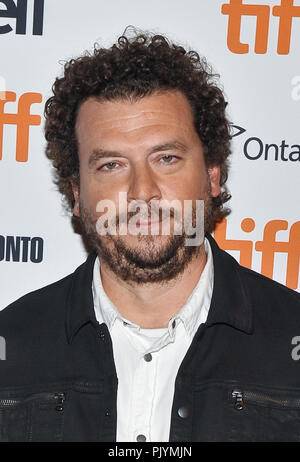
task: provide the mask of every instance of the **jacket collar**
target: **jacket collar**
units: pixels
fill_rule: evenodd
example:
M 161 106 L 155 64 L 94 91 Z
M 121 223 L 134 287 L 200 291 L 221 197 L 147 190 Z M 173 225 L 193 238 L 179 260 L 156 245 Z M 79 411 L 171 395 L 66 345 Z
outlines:
M 241 267 L 233 257 L 226 252 L 220 249 L 216 242 L 211 235 L 206 235 L 211 245 L 213 255 L 214 271 L 214 286 L 211 303 L 206 324 L 224 323 L 250 334 L 253 332 L 253 312 L 250 295 L 244 275 L 245 274 Z
M 213 255 L 214 277 L 213 294 L 206 324 L 211 325 L 217 323 L 224 323 L 247 333 L 252 333 L 253 329 L 252 316 L 252 309 L 246 283 L 243 279 L 240 267 L 236 260 L 227 253 L 219 248 L 216 242 L 210 234 L 206 235 L 210 243 Z M 78 267 L 72 275 L 72 282 L 68 296 L 67 302 L 66 321 L 66 331 L 68 342 L 71 343 L 72 339 L 83 325 L 90 322 L 97 326 L 97 321 L 95 316 L 92 289 L 93 272 L 95 260 L 98 254 L 95 249 L 89 255 L 85 263 Z
M 68 342 L 71 343 L 74 337 L 81 327 L 89 322 L 91 322 L 96 325 L 97 323 L 94 308 L 92 289 L 93 270 L 95 261 L 97 254 L 96 250 L 93 250 L 88 256 L 86 262 L 79 266 L 71 276 L 73 278 L 67 300 L 66 313 L 66 323 L 65 325 Z

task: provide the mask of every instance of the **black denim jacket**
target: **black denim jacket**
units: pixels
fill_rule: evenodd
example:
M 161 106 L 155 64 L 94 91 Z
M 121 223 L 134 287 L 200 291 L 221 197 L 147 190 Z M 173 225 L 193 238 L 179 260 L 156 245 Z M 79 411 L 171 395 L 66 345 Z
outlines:
M 294 348 L 293 338 L 300 335 L 300 295 L 284 286 L 241 266 L 228 254 L 220 249 L 212 237 L 207 235 L 212 248 L 214 267 L 214 287 L 207 323 L 201 324 L 177 373 L 171 419 L 170 442 L 210 441 L 300 441 L 300 362 L 292 352 Z M 73 273 L 59 281 L 24 296 L 0 312 L 0 334 L 6 340 L 6 359 L 0 362 L 0 441 L 115 441 L 117 416 L 116 404 L 118 383 L 109 331 L 104 323 L 100 325 L 95 318 L 91 285 L 96 252 L 92 252 L 84 263 Z

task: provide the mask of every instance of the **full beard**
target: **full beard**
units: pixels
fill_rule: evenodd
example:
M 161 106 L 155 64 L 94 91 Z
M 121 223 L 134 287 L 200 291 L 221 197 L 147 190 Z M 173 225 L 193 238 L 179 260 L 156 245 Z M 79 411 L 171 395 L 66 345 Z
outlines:
M 96 222 L 99 217 L 94 217 L 88 208 L 80 201 L 80 220 L 82 228 L 87 239 L 91 246 L 95 248 L 101 261 L 105 262 L 114 274 L 122 280 L 131 282 L 137 284 L 159 283 L 163 285 L 165 282 L 178 278 L 184 271 L 192 259 L 199 255 L 204 245 L 186 245 L 186 239 L 194 237 L 186 234 L 184 229 L 180 235 L 173 234 L 167 235 L 143 235 L 131 236 L 129 240 L 127 236 L 111 235 L 112 234 L 102 235 L 98 234 L 96 230 Z M 207 188 L 204 201 L 204 232 L 206 232 L 207 225 L 212 212 L 210 188 Z M 194 227 L 196 220 L 196 212 L 193 206 L 192 213 L 192 222 Z

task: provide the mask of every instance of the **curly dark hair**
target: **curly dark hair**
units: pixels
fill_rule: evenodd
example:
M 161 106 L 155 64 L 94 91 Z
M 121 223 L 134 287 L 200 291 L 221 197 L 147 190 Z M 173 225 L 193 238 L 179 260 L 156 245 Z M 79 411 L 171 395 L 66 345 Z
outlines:
M 126 32 L 109 48 L 102 48 L 96 44 L 92 53 L 87 52 L 82 56 L 64 63 L 64 76 L 56 79 L 52 88 L 53 96 L 48 99 L 45 106 L 45 136 L 47 141 L 46 154 L 56 170 L 56 184 L 63 195 L 69 208 L 73 209 L 74 203 L 71 180 L 79 185 L 79 161 L 75 127 L 76 119 L 80 105 L 91 96 L 101 100 L 109 100 L 129 98 L 141 98 L 158 91 L 171 90 L 179 90 L 185 95 L 191 106 L 193 114 L 195 127 L 203 146 L 206 166 L 219 165 L 221 172 L 221 193 L 212 200 L 212 209 L 207 231 L 211 233 L 217 223 L 230 213 L 230 209 L 223 206 L 231 197 L 225 184 L 228 176 L 228 157 L 230 153 L 230 124 L 225 113 L 227 103 L 221 90 L 217 84 L 218 74 L 214 74 L 204 58 L 194 51 L 187 51 L 181 46 L 170 42 L 165 36 L 136 31 L 130 37 Z

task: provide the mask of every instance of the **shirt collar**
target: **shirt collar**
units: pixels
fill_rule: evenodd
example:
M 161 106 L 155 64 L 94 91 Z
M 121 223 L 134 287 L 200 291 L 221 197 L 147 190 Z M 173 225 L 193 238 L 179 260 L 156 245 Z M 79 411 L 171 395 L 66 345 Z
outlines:
M 103 287 L 101 278 L 100 269 L 100 261 L 98 256 L 95 261 L 93 272 L 92 290 L 93 296 L 93 300 L 96 317 L 99 323 L 104 322 L 107 326 L 110 331 L 117 317 L 125 323 L 134 324 L 128 320 L 121 316 L 117 309 L 106 294 Z
M 234 258 L 224 251 L 219 248 L 216 242 L 211 235 L 207 234 L 206 236 L 211 247 L 213 264 L 213 288 L 211 302 L 206 323 L 209 325 L 216 323 L 224 323 L 248 333 L 252 333 L 253 329 L 252 316 L 252 308 L 250 296 L 246 282 L 243 277 L 239 265 Z M 78 267 L 73 274 L 66 277 L 70 280 L 70 288 L 66 302 L 66 332 L 68 341 L 71 342 L 73 338 L 82 326 L 89 322 L 98 324 L 95 314 L 92 286 L 95 262 L 98 253 L 94 249 L 89 255 L 85 263 Z
M 205 321 L 209 310 L 213 289 L 213 284 L 214 270 L 212 253 L 209 241 L 206 237 L 204 243 L 207 260 L 197 284 L 191 293 L 186 302 L 176 315 L 169 321 L 169 327 L 174 319 L 177 324 L 177 319 L 182 321 L 189 336 L 193 337 L 199 325 L 201 318 Z

